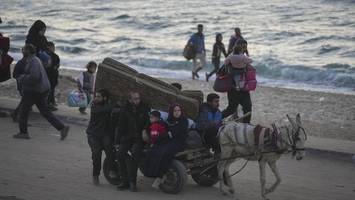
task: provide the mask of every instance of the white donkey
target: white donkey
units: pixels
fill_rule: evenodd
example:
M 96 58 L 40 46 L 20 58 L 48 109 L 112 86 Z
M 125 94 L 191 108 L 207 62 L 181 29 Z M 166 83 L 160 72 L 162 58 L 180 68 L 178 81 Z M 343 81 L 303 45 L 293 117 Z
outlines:
M 300 115 L 297 114 L 296 118 L 292 119 L 287 115 L 288 123 L 285 125 L 277 125 L 273 124 L 273 129 L 269 129 L 259 126 L 235 122 L 232 118 L 229 118 L 219 130 L 219 139 L 221 147 L 221 160 L 218 164 L 218 169 L 220 184 L 220 191 L 225 195 L 229 193 L 234 195 L 234 189 L 229 170 L 230 165 L 235 161 L 235 159 L 229 160 L 230 157 L 242 157 L 247 160 L 255 161 L 259 162 L 261 189 L 261 195 L 263 200 L 266 200 L 266 194 L 273 192 L 280 183 L 281 179 L 276 163 L 283 153 L 293 152 L 293 156 L 296 156 L 296 160 L 301 160 L 305 154 L 304 144 L 307 137 L 301 122 Z M 265 168 L 267 163 L 274 174 L 276 178 L 276 182 L 269 188 L 265 188 L 266 179 L 265 176 Z

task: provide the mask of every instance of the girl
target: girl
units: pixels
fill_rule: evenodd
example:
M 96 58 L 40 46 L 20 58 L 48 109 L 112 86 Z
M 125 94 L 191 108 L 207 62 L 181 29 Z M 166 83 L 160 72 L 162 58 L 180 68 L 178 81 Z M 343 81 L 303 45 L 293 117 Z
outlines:
M 87 71 L 81 73 L 77 80 L 78 87 L 79 91 L 85 93 L 87 97 L 87 103 L 88 105 L 91 101 L 93 93 L 94 94 L 95 74 L 97 67 L 97 66 L 96 62 L 92 61 L 90 61 L 86 66 Z M 82 114 L 87 114 L 86 111 L 86 107 L 80 107 L 78 111 Z

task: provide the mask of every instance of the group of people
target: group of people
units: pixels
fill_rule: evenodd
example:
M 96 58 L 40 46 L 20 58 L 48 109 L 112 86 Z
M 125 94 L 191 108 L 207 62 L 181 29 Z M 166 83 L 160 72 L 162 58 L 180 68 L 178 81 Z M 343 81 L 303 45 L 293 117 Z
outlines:
M 208 82 L 210 77 L 214 74 L 217 73 L 221 66 L 220 60 L 223 53 L 225 57 L 224 64 L 228 69 L 233 77 L 234 87 L 227 92 L 228 100 L 228 106 L 222 113 L 223 117 L 229 116 L 237 111 L 239 105 L 241 104 L 244 114 L 252 112 L 252 104 L 249 91 L 243 91 L 241 87 L 242 83 L 240 81 L 241 76 L 245 71 L 246 67 L 253 61 L 249 58 L 248 45 L 247 41 L 242 36 L 241 29 L 237 27 L 234 29 L 235 33 L 230 38 L 227 51 L 222 41 L 223 39 L 221 32 L 216 34 L 216 41 L 213 46 L 212 57 L 212 62 L 214 69 L 210 73 L 206 73 L 206 81 Z M 203 24 L 197 24 L 197 32 L 192 35 L 188 41 L 188 45 L 191 45 L 195 51 L 195 55 L 193 58 L 193 62 L 192 79 L 199 78 L 198 72 L 206 66 L 206 57 L 205 38 L 203 32 Z M 242 119 L 246 123 L 250 123 L 251 115 L 249 115 Z
M 118 189 L 123 190 L 137 191 L 137 172 L 140 165 L 144 165 L 144 176 L 157 178 L 152 185 L 157 188 L 162 181 L 176 153 L 182 151 L 185 147 L 188 132 L 191 127 L 188 119 L 185 115 L 183 106 L 179 104 L 172 104 L 169 109 L 167 119 L 162 119 L 162 113 L 149 107 L 149 102 L 142 102 L 140 94 L 136 91 L 131 91 L 128 95 L 128 101 L 122 106 L 110 103 L 110 92 L 102 88 L 94 92 L 95 74 L 98 65 L 92 61 L 86 65 L 87 70 L 81 74 L 77 80 L 78 89 L 88 97 L 88 103 L 92 101 L 90 120 L 86 130 L 87 138 L 92 154 L 93 170 L 92 175 L 94 184 L 98 185 L 102 162 L 102 152 L 105 152 L 109 165 L 114 166 L 118 160 L 121 179 Z M 12 116 L 15 121 L 19 121 L 20 132 L 13 138 L 26 139 L 30 138 L 27 128 L 28 115 L 32 106 L 36 105 L 41 113 L 60 133 L 61 141 L 66 138 L 70 128 L 51 113 L 56 107 L 54 95 L 56 86 L 58 82 L 58 69 L 60 65 L 60 58 L 55 52 L 55 46 L 53 42 L 48 42 L 45 36 L 46 24 L 38 19 L 29 30 L 24 47 L 22 49 L 23 58 L 17 62 L 14 69 L 13 76 L 16 80 L 21 99 L 19 104 Z M 251 101 L 249 92 L 238 90 L 237 87 L 228 92 L 228 107 L 222 112 L 219 108 L 220 96 L 214 93 L 207 94 L 207 101 L 200 106 L 199 113 L 194 127 L 200 134 L 206 146 L 212 149 L 217 157 L 220 151 L 217 134 L 223 118 L 235 113 L 239 104 L 243 105 L 243 113 L 251 112 Z M 222 52 L 226 57 L 225 64 L 231 64 L 236 70 L 244 67 L 245 63 L 250 63 L 252 59 L 248 59 L 247 42 L 241 37 L 240 28 L 235 28 L 235 35 L 231 38 L 228 51 L 225 50 L 221 34 L 217 34 L 213 50 L 212 61 L 215 67 L 213 71 L 205 76 L 207 81 L 220 67 L 220 59 Z M 199 23 L 198 30 L 188 41 L 196 47 L 196 55 L 194 59 L 194 69 L 192 73 L 192 78 L 199 77 L 198 72 L 206 63 L 206 59 L 203 30 L 203 26 Z M 113 155 L 113 144 L 119 144 L 118 154 Z M 82 114 L 86 114 L 86 106 L 78 109 Z M 144 159 L 142 157 L 144 147 L 149 148 Z M 250 115 L 244 118 L 244 122 L 250 123 Z M 181 89 L 181 84 L 173 83 L 176 88 Z M 114 171 L 110 171 L 110 176 L 117 176 Z
M 117 186 L 119 190 L 129 190 L 133 192 L 137 191 L 137 172 L 140 165 L 143 165 L 143 174 L 148 177 L 156 178 L 152 186 L 157 188 L 163 180 L 164 175 L 169 168 L 175 154 L 185 149 L 189 129 L 191 129 L 188 118 L 185 116 L 183 107 L 179 104 L 175 103 L 170 106 L 167 118 L 163 119 L 161 111 L 153 110 L 148 106 L 148 102 L 143 102 L 139 93 L 135 91 L 131 91 L 128 95 L 128 101 L 122 107 L 110 104 L 108 91 L 104 89 L 96 91 L 91 110 L 90 122 L 86 131 L 89 144 L 92 152 L 93 170 L 93 184 L 98 185 L 102 161 L 101 158 L 103 150 L 110 166 L 115 166 L 114 160 L 118 161 L 121 179 L 121 183 Z M 222 114 L 219 108 L 219 95 L 212 93 L 207 96 L 207 102 L 201 105 L 200 112 L 196 120 L 196 124 L 193 128 L 198 130 L 206 143 L 208 147 L 212 148 L 216 155 L 220 154 L 220 150 L 217 137 L 217 133 L 222 121 Z M 112 145 L 117 143 L 119 147 L 117 153 L 113 155 Z M 144 148 L 148 148 L 144 157 L 142 152 Z M 115 176 L 115 172 L 110 170 L 110 176 Z
M 63 140 L 67 137 L 69 130 L 69 126 L 66 125 L 55 116 L 53 115 L 52 111 L 56 110 L 56 104 L 54 96 L 56 86 L 58 82 L 58 69 L 60 65 L 60 61 L 59 57 L 55 52 L 55 46 L 53 42 L 49 42 L 45 36 L 46 26 L 44 22 L 38 19 L 31 27 L 28 32 L 25 43 L 22 49 L 23 56 L 16 64 L 14 68 L 13 75 L 17 83 L 17 88 L 21 97 L 21 101 L 15 110 L 11 115 L 14 121 L 19 123 L 19 132 L 12 137 L 19 139 L 28 139 L 30 138 L 27 127 L 27 124 L 29 113 L 33 105 L 36 105 L 41 114 L 60 132 L 60 139 Z

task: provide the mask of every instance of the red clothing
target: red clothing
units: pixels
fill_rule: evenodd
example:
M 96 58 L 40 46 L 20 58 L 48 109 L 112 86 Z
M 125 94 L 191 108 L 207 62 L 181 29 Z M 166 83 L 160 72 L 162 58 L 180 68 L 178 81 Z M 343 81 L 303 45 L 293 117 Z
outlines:
M 151 124 L 149 128 L 150 130 L 150 140 L 151 144 L 155 144 L 157 141 L 158 137 L 163 135 L 167 133 L 167 130 L 165 125 L 161 122 L 155 122 Z

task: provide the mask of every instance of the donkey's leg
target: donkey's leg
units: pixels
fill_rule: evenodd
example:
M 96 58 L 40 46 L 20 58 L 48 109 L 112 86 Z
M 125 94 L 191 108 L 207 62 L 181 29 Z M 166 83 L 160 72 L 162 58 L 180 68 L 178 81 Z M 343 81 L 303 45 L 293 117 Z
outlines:
M 224 182 L 224 178 L 223 174 L 224 174 L 226 170 L 226 166 L 227 162 L 226 160 L 222 160 L 224 161 L 220 161 L 217 166 L 218 170 L 218 174 L 220 186 L 220 190 L 223 195 L 229 194 L 228 193 L 226 190 L 226 186 Z M 231 151 L 232 153 L 231 147 L 227 146 L 221 146 L 221 158 L 227 158 L 231 156 Z
M 262 160 L 260 161 L 259 162 L 259 167 L 260 175 L 261 191 L 261 195 L 263 200 L 267 199 L 266 198 L 265 193 L 266 175 L 265 169 L 266 163 L 266 162 Z
M 230 166 L 234 161 L 235 160 L 230 160 L 228 161 L 227 161 L 225 173 L 224 176 L 225 174 L 225 180 L 227 184 L 228 188 L 229 187 L 228 191 L 232 194 L 234 194 L 235 190 L 234 192 L 234 187 L 233 183 L 231 179 L 230 172 Z
M 274 184 L 268 189 L 265 190 L 265 194 L 267 194 L 273 192 L 281 182 L 281 178 L 279 172 L 279 171 L 276 164 L 276 160 L 272 161 L 269 161 L 268 164 L 270 168 L 274 174 L 276 178 L 276 180 Z

